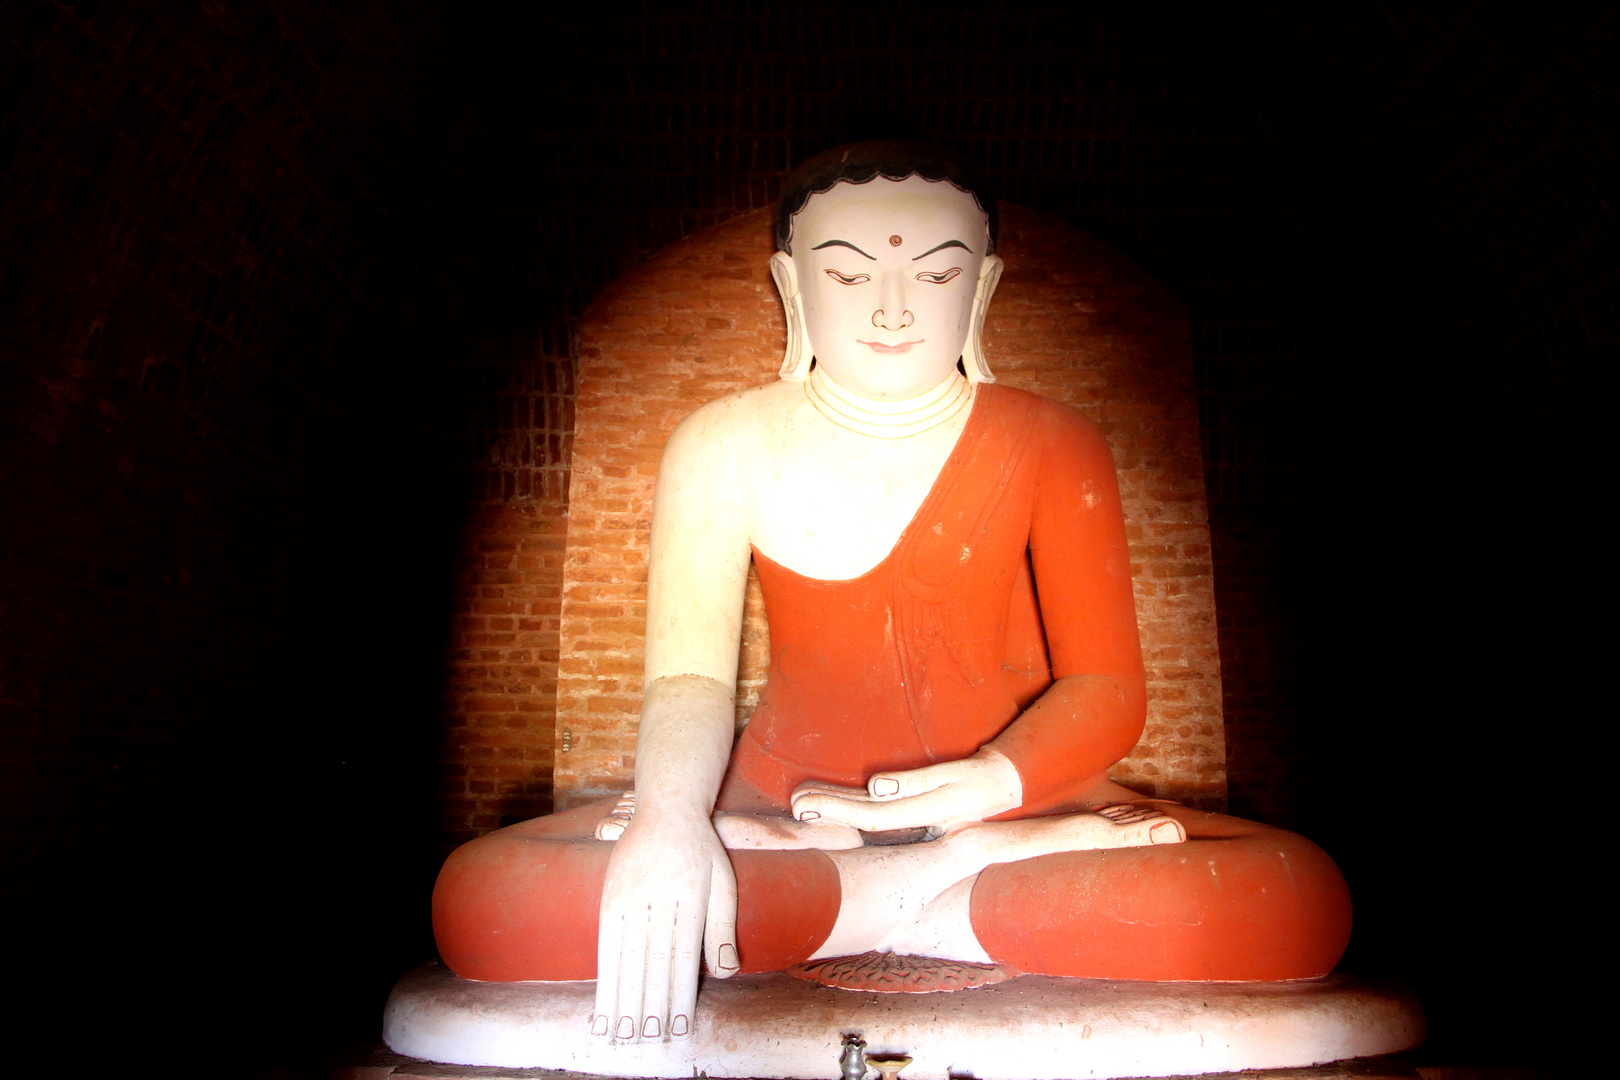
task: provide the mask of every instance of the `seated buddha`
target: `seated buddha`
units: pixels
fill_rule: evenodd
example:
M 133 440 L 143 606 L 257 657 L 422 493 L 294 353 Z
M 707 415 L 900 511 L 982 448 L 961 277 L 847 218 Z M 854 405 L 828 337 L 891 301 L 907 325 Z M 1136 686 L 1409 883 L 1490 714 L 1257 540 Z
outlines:
M 923 146 L 882 143 L 843 147 L 810 160 L 789 179 L 776 214 L 773 271 L 789 320 L 782 380 L 705 404 L 671 435 L 658 474 L 649 559 L 644 689 L 632 795 L 515 825 L 467 843 L 448 859 L 434 892 L 434 929 L 445 964 L 472 980 L 597 980 L 592 1034 L 615 1043 L 690 1037 L 701 967 L 717 978 L 873 951 L 996 965 L 1048 975 L 1137 980 L 1294 980 L 1327 975 L 1348 943 L 1350 902 L 1340 871 L 1318 847 L 1290 832 L 1138 795 L 1107 778 L 1143 733 L 1147 696 L 1113 453 L 1095 425 L 1064 406 L 994 383 L 979 338 L 999 274 L 995 207 L 960 167 Z M 749 564 L 760 578 L 770 632 L 771 668 L 758 708 L 734 746 L 734 698 Z

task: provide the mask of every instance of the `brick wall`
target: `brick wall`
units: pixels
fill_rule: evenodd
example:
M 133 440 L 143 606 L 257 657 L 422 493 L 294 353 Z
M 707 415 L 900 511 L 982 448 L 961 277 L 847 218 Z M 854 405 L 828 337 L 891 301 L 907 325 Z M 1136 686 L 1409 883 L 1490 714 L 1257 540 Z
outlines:
M 780 307 L 765 264 L 771 250 L 767 212 L 761 211 L 700 231 L 614 284 L 597 299 L 583 319 L 564 587 L 556 730 L 571 748 L 557 757 L 555 780 L 559 807 L 630 786 L 642 671 L 647 539 L 654 479 L 665 441 L 679 420 L 704 402 L 766 381 L 779 365 L 784 332 Z M 769 656 L 757 583 L 751 580 L 739 688 L 739 721 L 752 710 Z
M 1149 723 L 1140 747 L 1115 770 L 1119 780 L 1157 794 L 1219 807 L 1225 796 L 1224 747 L 1212 577 L 1187 323 L 1180 307 L 1126 258 L 1056 220 L 1010 205 L 1005 211 L 1001 252 L 1009 265 L 987 320 L 986 349 L 999 380 L 1073 405 L 1099 423 L 1115 448 L 1127 520 L 1149 685 Z M 769 381 L 778 366 L 784 335 L 780 305 L 765 265 L 771 251 L 767 212 L 759 211 L 692 235 L 614 285 L 588 311 L 583 323 L 556 725 L 571 744 L 555 768 L 559 806 L 630 786 L 641 675 L 646 546 L 657 461 L 670 431 L 693 408 L 724 393 Z M 738 723 L 752 713 L 768 664 L 768 634 L 756 583 L 751 580 L 739 678 Z
M 568 470 L 573 424 L 573 386 L 569 367 L 541 359 L 508 376 L 492 426 L 496 436 L 476 474 L 478 501 L 459 538 L 448 655 L 440 790 L 444 839 L 459 843 L 495 828 L 551 811 L 552 723 L 555 712 L 564 544 L 566 535 Z

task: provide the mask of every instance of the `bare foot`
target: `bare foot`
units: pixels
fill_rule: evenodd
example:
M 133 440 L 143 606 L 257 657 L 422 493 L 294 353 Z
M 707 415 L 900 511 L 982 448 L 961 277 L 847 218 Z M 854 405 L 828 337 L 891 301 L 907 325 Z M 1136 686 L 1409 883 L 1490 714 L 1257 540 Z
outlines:
M 620 838 L 633 817 L 635 809 L 635 792 L 631 791 L 622 795 L 611 810 L 595 827 L 594 834 L 596 839 L 604 841 L 615 841 Z
M 790 818 L 731 813 L 717 813 L 713 819 L 716 830 L 726 849 L 785 850 L 846 850 L 863 847 L 863 840 L 859 832 L 852 827 L 838 824 L 796 821 Z
M 1114 828 L 1108 838 L 1110 842 L 1098 843 L 1097 847 L 1131 847 L 1184 842 L 1187 838 L 1186 830 L 1181 822 L 1151 805 L 1135 804 L 1118 804 L 1097 808 L 1092 813 L 1113 823 Z
M 1139 804 L 1103 805 L 1090 812 L 996 822 L 974 822 L 948 827 L 940 840 L 930 843 L 835 852 L 830 855 L 839 871 L 842 899 L 835 927 L 811 959 L 893 949 L 980 962 L 988 958 L 972 929 L 969 900 L 977 874 L 992 863 L 1009 863 L 1061 852 L 1133 847 L 1182 842 L 1187 836 L 1182 824 L 1159 809 Z
M 864 843 L 858 831 L 843 825 L 800 822 L 784 817 L 728 813 L 714 814 L 713 823 L 723 845 L 729 849 L 776 850 L 844 850 L 861 847 Z M 623 795 L 595 827 L 593 834 L 597 840 L 617 841 L 624 833 L 635 813 L 636 797 L 633 791 Z
M 1113 849 L 1185 842 L 1187 834 L 1184 826 L 1174 818 L 1155 807 L 1139 804 L 1103 805 L 1089 812 L 1024 819 L 1012 822 L 968 823 L 948 830 L 950 836 L 985 845 L 998 856 L 993 861 L 1010 861 L 1066 851 Z

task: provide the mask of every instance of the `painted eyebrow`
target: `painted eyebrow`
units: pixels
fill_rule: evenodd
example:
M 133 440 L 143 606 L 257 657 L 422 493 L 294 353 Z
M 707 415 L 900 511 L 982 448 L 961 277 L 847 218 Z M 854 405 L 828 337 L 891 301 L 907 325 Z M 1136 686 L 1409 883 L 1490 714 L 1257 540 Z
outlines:
M 849 242 L 835 239 L 827 241 L 810 249 L 813 250 L 819 250 L 833 246 L 841 246 L 846 247 L 862 255 L 870 260 L 875 261 L 875 257 L 868 254 Z
M 955 247 L 961 248 L 972 253 L 971 249 L 963 242 L 959 240 L 949 240 L 914 258 L 912 261 L 917 261 L 944 249 Z

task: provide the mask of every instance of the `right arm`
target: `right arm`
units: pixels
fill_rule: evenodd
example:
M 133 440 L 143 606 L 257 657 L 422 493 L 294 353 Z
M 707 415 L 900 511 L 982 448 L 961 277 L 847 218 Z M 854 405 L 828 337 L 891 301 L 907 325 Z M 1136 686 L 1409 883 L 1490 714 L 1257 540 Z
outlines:
M 690 1035 L 697 990 L 699 946 L 713 975 L 727 977 L 738 969 L 735 929 L 736 887 L 728 857 L 714 832 L 710 817 L 732 747 L 736 670 L 750 549 L 732 457 L 730 400 L 700 408 L 675 430 L 660 465 L 650 544 L 644 692 L 636 758 L 636 811 L 610 858 L 600 910 L 597 997 L 592 1033 L 619 1041 L 658 1041 Z

